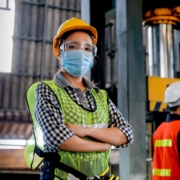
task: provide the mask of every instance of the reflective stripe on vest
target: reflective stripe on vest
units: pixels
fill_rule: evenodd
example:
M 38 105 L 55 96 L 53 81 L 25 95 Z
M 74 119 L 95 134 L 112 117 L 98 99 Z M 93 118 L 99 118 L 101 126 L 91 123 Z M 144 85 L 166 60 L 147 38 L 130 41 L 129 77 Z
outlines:
M 163 176 L 170 177 L 171 175 L 171 169 L 153 169 L 152 172 L 153 176 Z
M 92 95 L 96 103 L 96 110 L 92 112 L 88 111 L 81 107 L 71 99 L 71 98 L 64 89 L 57 86 L 54 81 L 44 81 L 44 84 L 46 84 L 54 94 L 58 101 L 64 116 L 64 123 L 70 123 L 85 127 L 104 128 L 108 128 L 109 114 L 109 108 L 107 100 L 108 99 L 106 91 L 101 90 L 97 93 L 93 88 L 91 91 Z M 107 168 L 111 149 L 107 150 L 109 151 L 103 152 L 89 152 L 85 153 L 81 152 L 71 152 L 60 150 L 58 152 L 61 157 L 61 162 L 71 167 L 80 171 L 88 176 L 98 175 L 102 172 Z M 32 135 L 32 139 L 30 139 L 29 144 L 27 144 L 25 151 L 25 158 L 28 166 L 32 169 L 36 169 L 42 161 L 43 159 L 35 154 L 35 142 L 42 151 L 43 149 L 42 132 L 40 127 L 36 120 L 34 113 L 35 103 L 36 87 L 40 84 L 39 82 L 31 85 L 27 92 L 27 100 L 29 108 L 33 121 L 34 132 L 35 136 Z M 59 169 L 55 169 L 55 175 L 60 176 L 62 179 L 67 180 L 67 174 Z
M 64 118 L 64 124 L 71 123 L 80 126 L 85 127 L 104 128 L 108 128 L 109 116 L 109 108 L 107 98 L 107 93 L 103 90 L 99 90 L 99 92 L 95 92 L 97 91 L 92 88 L 91 93 L 95 101 L 96 107 L 95 111 L 89 111 L 85 109 L 81 106 L 72 100 L 71 96 L 67 93 L 65 89 L 57 86 L 54 81 L 43 81 L 43 83 L 47 85 L 52 91 L 56 96 L 62 111 Z M 75 152 L 59 150 L 58 153 L 61 157 L 61 162 L 81 172 L 89 177 L 100 174 L 107 168 L 111 149 L 105 152 Z M 68 180 L 68 174 L 59 169 L 55 169 L 55 174 L 65 180 Z M 85 137 L 85 139 L 92 139 L 89 137 Z
M 163 140 L 156 140 L 155 143 L 155 147 L 172 147 L 172 140 L 170 139 L 165 139 Z

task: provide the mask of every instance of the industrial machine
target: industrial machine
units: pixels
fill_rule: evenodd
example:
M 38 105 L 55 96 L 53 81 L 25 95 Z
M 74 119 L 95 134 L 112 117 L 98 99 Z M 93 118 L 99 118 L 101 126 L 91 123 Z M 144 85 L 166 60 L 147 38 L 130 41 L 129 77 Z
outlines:
M 147 83 L 147 111 L 146 115 L 147 139 L 147 158 L 150 160 L 149 167 L 153 156 L 152 139 L 153 133 L 162 122 L 165 121 L 166 116 L 169 111 L 167 104 L 163 102 L 164 100 L 164 94 L 165 90 L 169 84 L 176 81 L 180 81 L 180 59 L 179 55 L 180 49 L 180 30 L 179 32 L 180 24 L 180 4 L 178 0 L 171 1 L 167 1 L 143 0 L 142 8 L 143 14 L 143 34 L 145 50 L 146 67 Z

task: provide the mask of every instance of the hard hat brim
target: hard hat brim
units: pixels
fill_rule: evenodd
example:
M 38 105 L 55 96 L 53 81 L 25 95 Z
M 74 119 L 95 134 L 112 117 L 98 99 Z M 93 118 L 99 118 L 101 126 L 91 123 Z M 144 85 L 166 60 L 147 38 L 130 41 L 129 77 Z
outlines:
M 53 44 L 54 54 L 57 58 L 57 48 L 58 48 L 57 46 L 58 40 L 61 36 L 67 32 L 74 30 L 86 30 L 90 31 L 93 35 L 94 36 L 93 43 L 95 46 L 97 42 L 97 39 L 98 35 L 96 29 L 92 26 L 85 26 L 81 25 L 79 26 L 75 26 L 69 27 L 63 30 L 57 35 L 54 37 Z

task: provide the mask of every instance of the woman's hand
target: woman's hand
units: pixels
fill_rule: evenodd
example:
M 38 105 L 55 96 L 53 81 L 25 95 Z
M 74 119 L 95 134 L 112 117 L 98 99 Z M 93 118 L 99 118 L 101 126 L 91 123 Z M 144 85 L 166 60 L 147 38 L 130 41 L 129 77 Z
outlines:
M 59 149 L 68 151 L 79 152 L 104 152 L 108 151 L 111 147 L 112 145 L 108 143 L 98 142 L 94 141 L 81 138 L 75 135 L 73 136 L 59 145 Z
M 115 125 L 113 124 L 108 128 L 99 128 L 83 127 L 76 125 L 68 123 L 66 126 L 73 131 L 75 135 L 81 138 L 87 137 L 91 137 L 91 138 L 96 140 L 96 141 L 113 145 L 118 146 L 122 145 L 123 144 L 127 143 L 127 138 L 123 132 L 119 129 L 113 126 Z
M 66 123 L 66 127 L 67 127 L 73 131 L 75 135 L 82 138 L 86 136 L 87 136 L 88 133 L 87 132 L 89 128 L 87 127 L 83 127 L 76 125 L 68 123 L 67 125 Z
M 67 127 L 73 131 L 76 136 L 77 134 L 77 136 L 82 138 L 89 135 L 92 128 L 88 127 L 84 127 L 76 125 L 69 123 L 67 123 L 66 126 Z M 113 123 L 110 127 L 110 128 L 114 128 L 114 124 Z
M 98 152 L 105 152 L 109 150 L 112 146 L 111 144 L 106 143 L 102 143 L 104 147 L 104 150 Z

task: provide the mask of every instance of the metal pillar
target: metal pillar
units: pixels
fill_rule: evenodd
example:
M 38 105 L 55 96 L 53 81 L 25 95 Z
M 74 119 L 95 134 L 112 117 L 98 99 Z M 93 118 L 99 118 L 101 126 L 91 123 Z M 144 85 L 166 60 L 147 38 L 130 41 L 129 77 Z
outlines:
M 81 19 L 88 23 L 89 25 L 90 23 L 90 1 L 88 0 L 81 0 Z M 90 71 L 89 71 L 84 75 L 90 79 L 91 75 Z
M 85 21 L 89 24 L 90 24 L 90 4 L 89 0 L 82 0 L 81 3 L 81 19 Z
M 175 35 L 174 42 L 174 49 L 175 53 L 174 54 L 175 68 L 174 67 L 175 71 L 175 77 L 180 78 L 180 32 L 179 30 L 175 30 L 174 28 L 174 37 Z
M 148 31 L 149 51 L 149 76 L 159 76 L 165 78 L 173 78 L 174 76 L 174 42 L 173 25 L 169 24 L 159 24 L 157 25 L 153 25 L 148 27 Z
M 48 6 L 48 0 L 45 0 L 44 9 L 44 17 L 43 28 L 44 26 L 43 31 L 43 36 L 42 51 L 41 62 L 40 69 L 40 73 L 41 75 L 40 79 L 42 82 L 44 75 L 44 70 L 45 56 L 46 43 L 46 39 L 47 29 L 46 30 L 47 26 L 46 28 L 47 24 L 47 20 Z
M 120 179 L 123 180 L 145 180 L 147 175 L 146 174 L 146 144 L 145 140 L 146 130 L 145 126 L 146 120 L 145 113 L 146 115 L 146 108 L 145 104 L 146 100 L 146 80 L 145 63 L 143 47 L 142 32 L 142 0 L 126 0 L 122 1 L 116 0 L 116 11 L 117 33 L 118 57 L 118 107 L 121 112 L 125 118 L 129 121 L 133 128 L 134 136 L 134 140 L 133 144 L 129 147 L 124 149 L 120 149 L 119 169 Z

